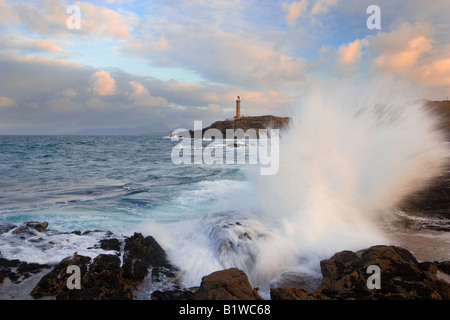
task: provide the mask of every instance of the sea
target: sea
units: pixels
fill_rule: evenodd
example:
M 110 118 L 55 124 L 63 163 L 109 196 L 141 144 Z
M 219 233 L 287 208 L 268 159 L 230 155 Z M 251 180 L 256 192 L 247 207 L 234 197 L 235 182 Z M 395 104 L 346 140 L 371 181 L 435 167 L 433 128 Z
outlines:
M 409 103 L 410 94 L 371 87 L 362 90 L 335 88 L 312 90 L 291 116 L 290 128 L 280 137 L 276 174 L 263 175 L 259 161 L 252 161 L 251 146 L 259 141 L 223 141 L 224 154 L 244 152 L 246 162 L 173 161 L 174 150 L 179 154 L 180 148 L 203 152 L 209 147 L 208 140 L 181 146 L 182 139 L 174 139 L 167 135 L 149 136 L 0 136 L 0 226 L 19 225 L 28 221 L 48 222 L 48 229 L 33 236 L 22 236 L 11 231 L 0 233 L 0 257 L 44 264 L 55 264 L 75 252 L 92 257 L 105 252 L 98 245 L 99 240 L 110 237 L 123 239 L 137 232 L 153 236 L 166 252 L 169 260 L 180 272 L 179 279 L 184 287 L 198 286 L 203 276 L 215 271 L 233 267 L 239 268 L 247 274 L 251 284 L 267 298 L 270 287 L 289 279 L 321 279 L 320 262 L 343 250 L 360 250 L 373 245 L 396 244 L 396 234 L 386 227 L 398 219 L 396 206 L 409 195 L 424 188 L 448 167 L 450 146 L 444 134 L 440 132 L 438 119 L 417 102 Z M 439 247 L 444 259 L 448 260 L 448 236 Z
M 248 149 L 232 140 L 223 142 L 224 162 L 219 164 L 193 163 L 176 164 L 171 154 L 181 146 L 181 139 L 174 139 L 167 135 L 153 136 L 37 136 L 0 136 L 0 224 L 18 226 L 29 221 L 48 222 L 48 228 L 37 236 L 27 238 L 7 232 L 0 234 L 0 246 L 1 258 L 16 259 L 32 263 L 55 264 L 75 252 L 92 257 L 105 252 L 98 248 L 98 240 L 113 237 L 123 239 L 137 232 L 154 236 L 168 253 L 172 263 L 182 270 L 188 270 L 185 277 L 186 285 L 197 285 L 201 277 L 209 273 L 234 264 L 226 255 L 233 254 L 243 268 L 247 258 L 240 259 L 241 252 L 222 249 L 232 241 L 239 247 L 239 242 L 250 242 L 250 237 L 264 237 L 263 230 L 256 230 L 260 224 L 256 219 L 248 226 L 251 197 L 245 198 L 251 188 L 247 174 L 258 169 L 248 162 L 225 164 L 226 153 L 236 154 L 243 151 L 247 160 L 249 156 Z M 202 150 L 212 141 L 206 140 L 196 147 L 192 142 L 192 161 L 195 148 Z M 229 226 L 236 229 L 232 234 L 222 233 Z

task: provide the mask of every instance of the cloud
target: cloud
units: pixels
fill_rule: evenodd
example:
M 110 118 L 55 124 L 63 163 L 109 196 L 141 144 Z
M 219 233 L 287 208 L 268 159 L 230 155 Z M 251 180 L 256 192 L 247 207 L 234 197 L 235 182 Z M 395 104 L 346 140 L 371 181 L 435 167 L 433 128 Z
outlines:
M 419 81 L 426 83 L 434 87 L 450 87 L 450 56 L 447 57 L 439 58 L 424 64 L 412 71 L 412 76 Z
M 277 50 L 272 43 L 244 35 L 225 31 L 217 26 L 200 23 L 185 25 L 175 21 L 166 21 L 160 22 L 148 20 L 147 25 L 158 25 L 163 28 L 164 38 L 171 45 L 166 47 L 164 51 L 155 51 L 154 43 L 156 35 L 152 34 L 152 29 L 145 27 L 141 30 L 140 34 L 135 36 L 125 50 L 125 54 L 130 54 L 147 60 L 151 65 L 155 65 L 159 68 L 178 68 L 198 75 L 207 81 L 225 85 L 237 85 L 249 89 L 260 87 L 275 89 L 285 86 L 296 86 L 305 80 L 307 71 L 306 62 L 303 58 L 289 55 Z
M 43 39 L 39 39 L 29 38 L 21 36 L 13 36 L 9 37 L 0 37 L 0 45 L 6 48 L 11 49 L 18 49 L 22 51 L 29 52 L 34 52 L 57 53 L 68 53 L 68 51 L 63 49 L 51 40 Z
M 84 110 L 83 106 L 79 103 L 75 102 L 68 98 L 55 98 L 57 99 L 52 99 L 47 102 L 46 104 L 49 109 L 54 112 L 60 114 L 58 113 L 67 114 L 73 114 L 78 113 L 83 110 Z
M 132 101 L 136 104 L 140 106 L 151 107 L 159 106 L 168 104 L 167 100 L 163 98 L 159 97 L 153 97 L 147 89 L 140 83 L 136 81 L 130 81 L 129 84 L 132 87 L 133 91 L 129 96 L 128 100 Z
M 213 114 L 219 114 L 223 113 L 223 111 L 220 105 L 216 104 L 208 104 L 208 111 Z
M 303 0 L 299 1 L 295 1 L 291 3 L 282 3 L 282 8 L 286 15 L 286 21 L 288 25 L 293 26 L 295 25 L 297 20 L 300 16 L 306 12 L 307 6 L 307 2 L 306 0 Z
M 57 94 L 57 96 L 61 96 L 67 98 L 72 98 L 70 99 L 76 98 L 79 94 L 79 90 L 77 89 L 69 88 Z
M 92 92 L 100 96 L 105 96 L 114 95 L 117 91 L 116 83 L 113 77 L 108 73 L 104 71 L 97 71 L 90 77 L 89 84 L 90 82 Z
M 390 71 L 397 71 L 407 69 L 412 67 L 418 62 L 421 55 L 427 52 L 431 51 L 433 43 L 433 39 L 422 36 L 418 36 L 408 41 L 405 47 L 398 50 L 394 50 L 383 53 L 375 60 L 375 68 Z
M 109 36 L 123 38 L 129 36 L 131 30 L 139 23 L 139 19 L 137 15 L 131 12 L 125 11 L 115 11 L 108 8 L 94 5 L 89 3 L 81 2 L 77 2 L 79 5 L 82 13 L 81 30 L 88 33 L 96 34 L 100 36 Z
M 319 14 L 326 13 L 328 12 L 330 7 L 334 6 L 337 4 L 338 0 L 318 0 L 314 5 L 310 12 L 310 14 L 314 16 Z
M 361 39 L 356 39 L 356 40 L 346 45 L 345 44 L 341 45 L 338 49 L 338 58 L 339 62 L 343 65 L 353 65 L 360 59 L 362 55 L 362 51 L 363 47 L 367 45 L 368 43 L 367 39 L 359 40 Z
M 16 1 L 12 2 L 0 2 L 0 9 L 2 9 L 2 18 L 0 18 L 0 24 L 13 25 L 19 25 L 26 28 L 34 33 L 47 36 L 60 36 L 67 37 L 73 35 L 80 37 L 80 35 L 94 35 L 100 37 L 110 37 L 123 38 L 129 36 L 130 32 L 140 22 L 137 14 L 123 10 L 116 11 L 99 5 L 95 5 L 87 2 L 76 1 L 74 4 L 80 7 L 81 15 L 81 29 L 77 30 L 68 30 L 66 22 L 70 16 L 66 11 L 68 7 L 74 3 L 67 0 L 60 1 L 56 0 L 47 0 L 43 1 L 38 1 L 22 2 Z
M 431 37 L 433 30 L 431 26 L 427 24 L 417 24 L 413 25 L 408 23 L 402 23 L 394 28 L 391 32 L 381 33 L 372 38 L 370 47 L 373 52 L 378 55 L 374 62 L 374 70 L 390 71 L 399 71 L 411 68 L 418 63 L 423 54 L 430 52 L 433 49 L 434 41 Z
M 4 108 L 3 107 L 7 108 L 16 106 L 16 102 L 12 99 L 7 97 L 1 96 L 0 99 L 0 108 Z
M 98 97 L 91 97 L 87 100 L 86 105 L 87 106 L 91 109 L 99 111 L 105 111 L 109 109 L 110 109 L 110 105 L 107 103 L 103 101 Z

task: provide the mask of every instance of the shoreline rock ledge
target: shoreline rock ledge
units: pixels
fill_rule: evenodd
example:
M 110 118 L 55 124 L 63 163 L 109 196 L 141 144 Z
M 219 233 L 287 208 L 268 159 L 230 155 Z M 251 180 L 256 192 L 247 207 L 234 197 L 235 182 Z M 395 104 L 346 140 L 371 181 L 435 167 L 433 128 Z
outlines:
M 396 246 L 387 246 L 381 245 L 371 247 L 357 252 L 343 251 L 337 253 L 328 259 L 321 261 L 320 265 L 323 278 L 322 285 L 314 292 L 308 292 L 301 288 L 288 287 L 271 289 L 271 299 L 294 300 L 416 300 L 450 300 L 450 283 L 443 278 L 450 279 L 450 261 L 436 262 L 418 262 L 414 256 L 407 250 Z M 367 272 L 368 267 L 374 265 L 380 267 L 380 288 L 369 289 L 367 283 L 371 274 Z
M 142 297 L 154 300 L 262 300 L 257 288 L 252 288 L 247 276 L 242 270 L 235 268 L 217 271 L 203 277 L 199 287 L 185 288 L 179 282 L 180 271 L 170 263 L 164 250 L 153 237 L 137 233 L 119 240 L 106 231 L 105 236 L 95 248 L 101 248 L 106 251 L 92 259 L 75 252 L 53 266 L 28 263 L 17 260 L 10 260 L 0 257 L 0 296 L 5 297 L 6 290 L 10 290 L 12 285 L 21 288 L 20 284 L 34 278 L 32 288 L 24 286 L 21 296 L 35 299 L 80 300 L 130 300 Z M 379 300 L 392 299 L 415 300 L 450 300 L 450 261 L 419 262 L 408 250 L 395 246 L 379 245 L 355 252 L 343 250 L 320 262 L 323 279 L 320 285 L 312 292 L 300 286 L 270 288 L 270 300 Z M 19 239 L 26 238 L 26 234 L 44 238 L 48 223 L 28 222 L 20 226 L 8 225 L 0 225 L 0 234 L 7 232 Z M 72 273 L 67 273 L 68 265 L 77 265 L 80 269 L 81 289 L 68 289 L 67 282 Z M 368 289 L 367 282 L 371 274 L 367 272 L 368 266 L 379 266 L 381 279 L 379 289 Z M 159 292 L 158 288 L 172 288 Z M 70 235 L 82 235 L 78 231 Z M 146 295 L 137 296 L 144 291 Z

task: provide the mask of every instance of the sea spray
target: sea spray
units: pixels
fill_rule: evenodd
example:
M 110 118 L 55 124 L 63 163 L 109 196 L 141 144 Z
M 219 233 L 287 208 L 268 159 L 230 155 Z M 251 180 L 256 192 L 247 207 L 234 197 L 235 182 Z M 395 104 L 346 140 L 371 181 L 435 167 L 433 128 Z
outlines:
M 437 130 L 437 120 L 425 107 L 423 102 L 415 99 L 412 91 L 388 82 L 377 81 L 365 85 L 335 86 L 315 85 L 301 101 L 293 116 L 290 132 L 283 140 L 280 151 L 280 168 L 278 175 L 267 177 L 253 174 L 250 178 L 256 189 L 260 219 L 270 221 L 275 225 L 273 237 L 261 247 L 251 277 L 254 283 L 263 286 L 286 269 L 301 265 L 313 272 L 319 268 L 319 261 L 341 250 L 358 250 L 371 245 L 391 243 L 391 239 L 379 229 L 380 222 L 392 221 L 395 207 L 410 194 L 423 188 L 434 178 L 441 173 L 447 161 L 448 150 L 442 133 Z
M 420 91 L 401 87 L 385 81 L 376 80 L 365 84 L 312 85 L 293 108 L 290 130 L 282 135 L 279 158 L 279 172 L 272 176 L 262 176 L 255 166 L 240 167 L 247 172 L 247 182 L 222 181 L 214 186 L 221 188 L 219 200 L 210 199 L 218 206 L 211 212 L 194 216 L 187 220 L 168 224 L 151 222 L 143 225 L 142 231 L 154 235 L 167 251 L 172 263 L 181 270 L 181 278 L 186 286 L 198 286 L 203 276 L 216 270 L 237 267 L 247 274 L 252 285 L 267 293 L 271 283 L 278 280 L 281 274 L 292 271 L 320 276 L 320 261 L 342 250 L 357 250 L 372 245 L 392 243 L 392 239 L 380 229 L 378 224 L 394 220 L 393 210 L 405 197 L 422 188 L 441 172 L 447 162 L 448 148 L 441 133 L 437 128 L 437 119 L 425 109 L 420 100 Z M 181 197 L 192 197 L 199 212 L 203 205 L 197 201 L 213 191 L 209 186 L 202 195 L 198 190 L 186 191 Z M 188 212 L 197 210 L 189 206 Z

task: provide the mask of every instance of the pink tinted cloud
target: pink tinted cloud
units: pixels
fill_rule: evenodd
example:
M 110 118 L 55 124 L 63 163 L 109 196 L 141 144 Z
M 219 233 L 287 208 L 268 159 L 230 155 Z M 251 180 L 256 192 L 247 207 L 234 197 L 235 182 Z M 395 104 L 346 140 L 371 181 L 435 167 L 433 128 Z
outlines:
M 117 91 L 116 83 L 113 77 L 108 73 L 104 71 L 100 70 L 101 71 L 96 71 L 90 78 L 91 89 L 94 94 L 101 96 L 107 96 L 115 94 Z

